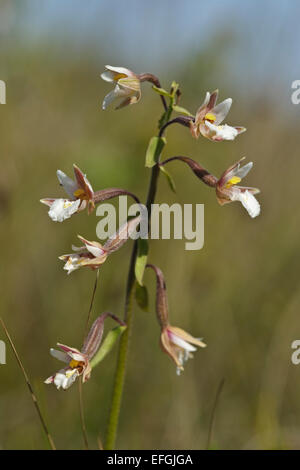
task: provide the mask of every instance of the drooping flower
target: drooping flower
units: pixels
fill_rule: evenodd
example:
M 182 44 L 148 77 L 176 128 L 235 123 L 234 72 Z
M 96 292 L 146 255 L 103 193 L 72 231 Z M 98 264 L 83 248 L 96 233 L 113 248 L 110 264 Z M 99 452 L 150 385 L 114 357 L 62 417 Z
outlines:
M 192 353 L 198 349 L 194 346 L 202 347 L 202 348 L 207 346 L 201 339 L 195 338 L 180 328 L 172 326 L 168 324 L 168 325 L 163 328 L 161 332 L 161 344 L 164 351 L 172 358 L 175 363 L 177 367 L 176 371 L 178 376 L 184 368 L 184 364 L 188 359 L 193 357 Z
M 241 162 L 245 159 L 243 158 L 226 170 L 219 179 L 216 185 L 216 191 L 218 202 L 222 205 L 235 201 L 239 201 L 247 211 L 249 215 L 253 218 L 259 215 L 260 211 L 260 205 L 254 195 L 260 192 L 258 188 L 237 186 L 238 183 L 246 176 L 254 164 L 251 162 L 241 167 Z
M 83 246 L 79 247 L 72 245 L 73 253 L 62 255 L 58 259 L 65 261 L 64 270 L 66 270 L 68 274 L 84 266 L 88 266 L 93 269 L 98 269 L 106 260 L 108 253 L 101 244 L 95 241 L 89 241 L 80 236 L 77 237 L 83 242 Z
M 82 380 L 84 384 L 91 376 L 91 367 L 90 362 L 97 352 L 101 343 L 104 329 L 104 322 L 107 317 L 110 317 L 122 325 L 126 325 L 114 315 L 108 312 L 105 312 L 98 317 L 94 322 L 87 336 L 81 351 L 75 348 L 58 343 L 57 344 L 61 350 L 61 351 L 50 348 L 50 354 L 57 359 L 68 365 L 45 380 L 45 384 L 49 384 L 53 383 L 58 389 L 66 390 L 75 382 L 78 377 L 82 375 Z
M 202 347 L 206 347 L 206 344 L 200 339 L 194 337 L 180 328 L 171 326 L 169 322 L 169 314 L 168 303 L 165 280 L 162 272 L 158 267 L 148 263 L 147 267 L 153 269 L 156 275 L 156 310 L 157 316 L 161 329 L 160 341 L 163 351 L 167 353 L 175 363 L 177 368 L 176 371 L 179 376 L 182 370 L 183 372 L 185 362 L 190 358 L 192 358 L 192 352 L 194 352 L 198 349 L 194 346 Z
M 243 127 L 237 126 L 233 127 L 226 124 L 222 124 L 230 109 L 232 104 L 232 99 L 228 98 L 217 105 L 216 104 L 218 96 L 218 89 L 212 93 L 207 92 L 203 103 L 199 108 L 196 113 L 195 119 L 190 121 L 190 127 L 193 137 L 198 138 L 200 134 L 212 141 L 234 140 L 236 136 L 247 130 Z
M 120 103 L 115 109 L 119 109 L 130 104 L 133 104 L 138 102 L 141 96 L 141 92 L 140 81 L 138 75 L 126 68 L 120 67 L 115 67 L 107 65 L 105 67 L 106 71 L 101 74 L 101 78 L 106 81 L 115 84 L 115 89 L 106 95 L 103 101 L 102 108 L 105 110 L 110 103 L 117 99 L 117 100 L 121 99 Z
M 73 214 L 83 210 L 88 206 L 88 212 L 91 213 L 95 206 L 94 201 L 94 192 L 91 185 L 86 177 L 80 169 L 74 164 L 73 166 L 74 170 L 75 180 L 68 177 L 65 173 L 60 170 L 57 170 L 57 176 L 60 184 L 64 189 L 68 196 L 68 199 L 61 198 L 57 199 L 51 198 L 46 198 L 39 200 L 50 208 L 48 212 L 51 219 L 56 222 L 61 222 L 71 217 Z
M 141 220 L 140 215 L 122 225 L 106 242 L 103 247 L 98 241 L 90 241 L 78 235 L 78 238 L 83 242 L 83 246 L 80 247 L 72 246 L 74 253 L 63 255 L 58 258 L 65 261 L 64 269 L 66 270 L 68 274 L 81 267 L 87 266 L 93 269 L 98 269 L 106 260 L 111 253 L 121 248 L 131 236 L 136 229 Z

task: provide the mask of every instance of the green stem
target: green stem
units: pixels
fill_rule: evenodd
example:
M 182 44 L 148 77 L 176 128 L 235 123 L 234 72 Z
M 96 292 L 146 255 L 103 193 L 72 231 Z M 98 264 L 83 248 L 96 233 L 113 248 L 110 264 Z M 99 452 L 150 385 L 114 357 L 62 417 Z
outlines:
M 116 437 L 123 391 L 125 379 L 127 358 L 129 347 L 129 341 L 132 329 L 133 316 L 132 307 L 135 283 L 135 266 L 137 255 L 137 242 L 135 242 L 132 253 L 127 283 L 124 319 L 127 327 L 121 338 L 119 347 L 118 360 L 115 376 L 114 387 L 107 430 L 105 448 L 107 450 L 113 450 L 115 446 Z M 157 184 L 159 173 L 159 166 L 155 165 L 152 169 L 146 205 L 148 210 L 148 219 L 150 222 L 151 210 L 151 206 L 154 202 L 157 189 Z
M 116 371 L 115 375 L 113 391 L 110 411 L 106 435 L 105 450 L 113 450 L 115 446 L 120 410 L 124 386 L 126 371 L 126 366 L 128 354 L 130 337 L 132 329 L 133 316 L 132 307 L 135 283 L 135 266 L 137 255 L 137 242 L 135 242 L 132 253 L 131 258 L 127 282 L 126 296 L 124 316 L 124 320 L 127 326 L 126 330 L 123 334 L 120 341 Z M 157 189 L 157 185 L 159 173 L 159 165 L 157 164 L 152 169 L 148 192 L 146 205 L 148 210 L 148 220 L 150 224 L 151 210 L 151 205 L 154 203 Z M 168 121 L 171 115 L 172 111 L 173 100 L 171 100 L 169 108 L 166 112 L 165 117 L 161 126 Z
M 132 308 L 135 283 L 135 267 L 137 256 L 137 240 L 133 246 L 127 282 L 124 318 L 127 327 L 120 340 L 117 364 L 115 375 L 110 412 L 106 434 L 105 450 L 113 450 L 115 447 L 121 404 L 125 380 L 127 359 L 129 350 L 129 342 L 132 330 L 133 316 Z M 148 224 L 150 227 L 151 213 L 151 208 L 156 196 L 158 179 L 160 171 L 158 162 L 152 169 L 147 198 L 146 205 L 148 212 Z M 162 129 L 170 119 L 172 113 L 175 94 L 175 92 L 170 100 L 169 106 L 165 111 L 163 117 L 160 122 L 159 131 L 159 136 L 161 136 Z

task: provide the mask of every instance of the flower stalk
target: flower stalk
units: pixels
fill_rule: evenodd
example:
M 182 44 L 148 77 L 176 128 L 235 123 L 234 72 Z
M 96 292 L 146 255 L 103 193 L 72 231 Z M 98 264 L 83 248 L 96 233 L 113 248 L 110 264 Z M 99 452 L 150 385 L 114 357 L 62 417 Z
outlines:
M 133 316 L 132 306 L 134 294 L 135 280 L 135 265 L 137 258 L 137 241 L 135 241 L 132 252 L 127 280 L 124 314 L 124 318 L 127 328 L 120 340 L 118 356 L 113 389 L 111 405 L 106 434 L 105 450 L 113 450 L 115 447 L 120 411 L 126 372 L 126 366 L 129 349 L 129 341 L 132 330 Z M 151 208 L 156 196 L 159 173 L 159 162 L 152 167 L 150 180 L 148 190 L 146 205 L 148 212 L 148 225 L 150 225 L 151 215 Z M 162 99 L 165 111 L 162 116 L 159 126 L 159 136 L 163 127 L 169 120 L 172 113 L 176 90 L 174 96 L 170 98 L 169 107 L 166 108 L 164 99 Z

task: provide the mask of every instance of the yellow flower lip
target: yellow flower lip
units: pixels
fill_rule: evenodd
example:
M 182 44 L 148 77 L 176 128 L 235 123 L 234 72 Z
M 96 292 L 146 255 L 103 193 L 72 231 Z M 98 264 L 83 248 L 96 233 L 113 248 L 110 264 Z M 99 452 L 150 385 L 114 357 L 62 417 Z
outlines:
M 241 180 L 241 178 L 237 176 L 233 176 L 226 184 L 226 188 L 230 188 L 233 184 L 234 185 L 238 184 Z
M 69 364 L 69 365 L 72 369 L 77 367 L 80 363 L 80 362 L 73 359 L 72 359 L 70 363 Z
M 84 190 L 80 188 L 81 189 L 78 189 L 73 193 L 76 198 L 79 199 L 83 200 L 87 200 L 89 199 Z
M 216 119 L 216 116 L 212 113 L 208 113 L 206 114 L 204 119 L 213 123 Z
M 66 201 L 66 203 L 65 201 L 63 205 L 64 209 L 65 209 L 71 206 L 72 204 L 72 202 L 70 201 Z
M 76 369 L 80 371 L 78 372 L 81 372 L 84 366 L 84 363 L 81 361 L 77 361 L 73 359 L 72 359 L 69 364 L 69 367 L 72 369 Z
M 118 73 L 114 75 L 113 79 L 114 81 L 118 81 L 119 79 L 126 78 L 127 76 L 126 74 L 122 73 Z

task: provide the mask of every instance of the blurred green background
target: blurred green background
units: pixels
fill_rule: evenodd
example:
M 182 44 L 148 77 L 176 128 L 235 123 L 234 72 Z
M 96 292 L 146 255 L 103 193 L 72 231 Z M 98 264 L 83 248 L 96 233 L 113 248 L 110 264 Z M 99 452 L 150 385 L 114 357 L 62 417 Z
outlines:
M 57 1 L 0 1 L 0 78 L 7 83 L 7 104 L 0 107 L 1 133 L 0 147 L 1 167 L 0 177 L 1 311 L 35 387 L 50 428 L 59 448 L 82 448 L 77 386 L 62 393 L 42 381 L 61 366 L 48 352 L 58 341 L 80 348 L 95 273 L 82 269 L 67 277 L 57 256 L 68 252 L 78 233 L 93 240 L 98 217 L 83 213 L 61 224 L 52 222 L 38 199 L 64 195 L 55 177 L 57 167 L 71 176 L 73 161 L 85 171 L 95 189 L 116 186 L 128 189 L 145 199 L 150 170 L 144 169 L 144 155 L 150 137 L 155 134 L 162 104 L 149 85 L 143 84 L 141 103 L 118 111 L 101 111 L 101 101 L 111 88 L 99 78 L 106 63 L 158 75 L 166 89 L 175 78 L 183 93 L 181 104 L 195 113 L 207 90 L 220 89 L 220 101 L 231 95 L 234 101 L 227 123 L 246 126 L 248 131 L 233 142 L 214 144 L 203 139 L 193 140 L 187 128 L 172 126 L 168 131 L 164 157 L 180 154 L 194 158 L 217 176 L 244 155 L 255 164 L 244 184 L 261 188 L 262 215 L 252 221 L 240 204 L 219 207 L 213 191 L 201 184 L 183 164 L 174 162 L 169 167 L 177 184 L 177 195 L 171 193 L 164 178 L 160 178 L 157 202 L 205 203 L 205 245 L 201 251 L 184 251 L 184 241 L 151 241 L 150 261 L 160 266 L 167 280 L 171 322 L 204 339 L 209 347 L 196 353 L 178 378 L 173 364 L 159 348 L 159 330 L 154 311 L 155 280 L 152 271 L 144 277 L 152 299 L 149 314 L 134 306 L 135 318 L 117 446 L 122 449 L 205 449 L 215 393 L 223 377 L 226 381 L 218 404 L 211 447 L 219 449 L 300 448 L 300 368 L 291 363 L 291 342 L 300 337 L 299 312 L 299 190 L 299 106 L 291 104 L 291 82 L 299 78 L 299 2 L 216 0 L 209 2 L 152 1 Z M 38 449 L 47 447 L 37 417 L 12 353 L 7 346 L 7 365 L 0 366 L 0 449 Z M 88 431 L 91 445 L 96 449 L 98 436 L 104 437 L 116 362 L 116 347 L 83 388 Z M 127 272 L 132 241 L 103 265 L 93 312 L 93 317 L 107 309 L 122 317 Z

